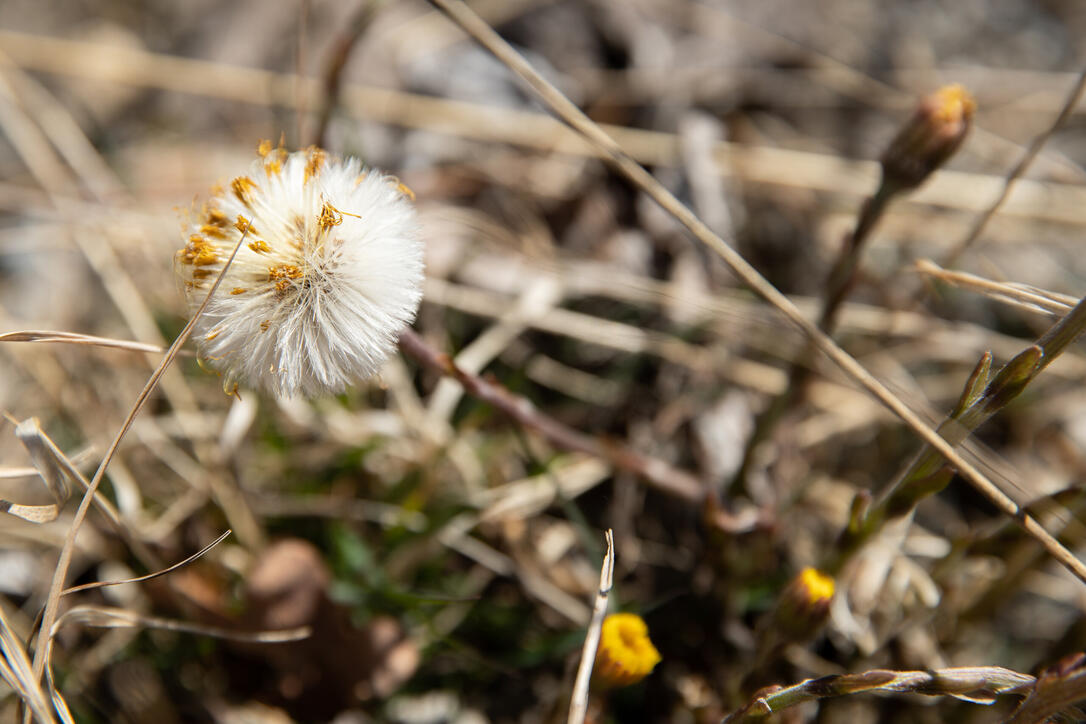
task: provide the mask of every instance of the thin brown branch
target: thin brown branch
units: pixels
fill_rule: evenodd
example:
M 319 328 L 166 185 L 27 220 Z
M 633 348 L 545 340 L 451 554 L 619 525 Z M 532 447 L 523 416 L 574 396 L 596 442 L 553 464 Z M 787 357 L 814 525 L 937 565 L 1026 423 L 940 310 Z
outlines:
M 665 461 L 642 454 L 620 442 L 600 439 L 581 432 L 558 421 L 542 412 L 526 398 L 516 395 L 495 380 L 472 374 L 458 367 L 448 355 L 438 352 L 409 328 L 401 334 L 399 342 L 401 351 L 425 367 L 457 380 L 467 393 L 492 406 L 510 418 L 541 435 L 557 446 L 567 450 L 582 452 L 606 460 L 616 467 L 636 474 L 653 487 L 671 496 L 694 504 L 709 503 L 714 525 L 735 532 L 750 530 L 756 523 L 756 516 L 733 516 L 712 505 L 706 486 L 692 474 L 674 467 Z

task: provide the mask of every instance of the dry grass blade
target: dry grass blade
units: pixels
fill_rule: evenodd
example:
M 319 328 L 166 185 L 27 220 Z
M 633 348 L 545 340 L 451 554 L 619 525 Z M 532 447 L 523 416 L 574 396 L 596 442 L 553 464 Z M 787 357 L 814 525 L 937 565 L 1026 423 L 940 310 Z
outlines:
M 90 484 L 82 474 L 41 428 L 40 423 L 36 418 L 29 418 L 18 423 L 15 432 L 17 438 L 27 450 L 35 468 L 55 501 L 54 505 L 36 506 L 17 506 L 9 503 L 6 512 L 29 519 L 17 512 L 15 508 L 38 508 L 44 517 L 33 522 L 47 522 L 55 519 L 59 514 L 59 510 L 72 494 L 69 480 L 75 480 L 81 483 L 85 491 Z M 115 528 L 119 529 L 123 528 L 117 510 L 105 497 L 95 494 L 94 501 L 99 509 Z
M 90 483 L 69 457 L 59 448 L 45 432 L 36 418 L 30 418 L 16 424 L 15 435 L 29 452 L 36 472 L 41 478 L 56 502 L 48 505 L 22 505 L 0 500 L 0 510 L 35 523 L 45 523 L 56 519 L 63 506 L 71 496 L 70 480 L 78 482 L 84 491 L 90 490 Z M 152 567 L 160 565 L 158 556 L 125 525 L 117 509 L 107 498 L 96 491 L 91 499 L 97 509 L 143 564 Z
M 92 582 L 65 589 L 61 595 L 67 595 L 78 592 L 99 588 L 126 584 L 143 582 L 163 576 L 186 566 L 202 557 L 228 537 L 233 531 L 227 530 L 198 552 L 171 566 L 143 576 L 115 581 L 102 581 Z
M 102 81 L 254 104 L 296 107 L 299 101 L 294 88 L 306 89 L 306 103 L 314 108 L 324 96 L 320 80 L 258 69 L 152 53 L 141 50 L 0 30 L 0 48 L 24 68 L 96 81 Z M 561 153 L 594 156 L 592 147 L 553 119 L 538 113 L 445 99 L 370 86 L 345 84 L 340 93 L 341 106 L 355 118 Z M 736 174 L 751 182 L 866 197 L 878 175 L 878 164 L 868 161 L 850 161 L 828 154 L 721 142 L 715 145 L 714 158 L 721 173 Z M 1072 184 L 1025 180 L 1018 181 L 1017 191 L 1002 208 L 1002 214 L 1082 225 L 1086 190 Z M 943 170 L 911 202 L 981 212 L 1004 184 L 1003 177 Z M 681 143 L 675 134 L 609 125 L 600 126 L 643 164 L 679 164 Z
M 77 606 L 67 611 L 56 620 L 52 633 L 54 636 L 62 625 L 69 623 L 77 623 L 87 626 L 99 628 L 140 628 L 157 629 L 206 636 L 226 640 L 248 643 L 281 643 L 301 640 L 310 636 L 310 629 L 306 626 L 270 631 L 243 631 L 191 623 L 172 619 L 144 615 L 137 612 L 118 608 L 99 606 Z
M 974 244 L 989 222 L 1006 200 L 1016 182 L 1029 167 L 1051 136 L 1065 124 L 1078 104 L 1086 87 L 1086 67 L 1079 74 L 1077 79 L 1066 97 L 1058 115 L 1047 129 L 1033 139 L 1018 161 L 1005 178 L 1003 186 L 998 195 L 991 204 L 976 220 L 965 236 L 943 259 L 943 266 L 951 266 Z
M 159 346 L 132 341 L 107 338 L 63 331 L 24 330 L 0 334 L 0 342 L 20 342 L 61 343 L 94 346 L 160 354 L 167 350 Z
M 90 482 L 66 536 L 52 581 L 44 610 L 40 632 L 51 632 L 56 621 L 59 603 L 74 550 L 75 540 L 79 529 L 86 517 L 91 502 L 110 462 L 125 435 L 162 377 L 191 334 L 199 318 L 207 306 L 248 235 L 247 231 L 242 233 L 238 241 L 202 303 L 176 338 L 140 393 Z M 39 644 L 34 657 L 34 675 L 40 680 L 51 654 L 52 637 L 39 635 Z
M 53 704 L 57 714 L 64 724 L 76 724 L 75 719 L 70 710 L 65 700 L 58 692 L 50 676 L 50 687 Z
M 928 259 L 922 259 L 915 263 L 916 271 L 956 287 L 978 292 L 996 300 L 1036 312 L 1055 314 L 1064 314 L 1079 301 L 1073 297 L 1018 283 L 999 282 L 969 273 L 947 270 Z
M 32 467 L 5 467 L 0 469 L 0 479 L 10 479 L 40 476 L 38 470 Z
M 586 636 L 571 698 L 571 704 L 567 720 L 568 724 L 583 724 L 588 708 L 589 685 L 599 643 L 609 595 L 613 585 L 614 553 L 613 531 L 609 529 L 605 532 L 606 550 L 601 570 L 599 590 L 595 599 L 591 620 Z
M 54 712 L 48 701 L 38 678 L 33 675 L 31 664 L 23 644 L 12 628 L 4 612 L 4 608 L 0 605 L 0 649 L 4 657 L 0 661 L 0 674 L 11 687 L 15 691 L 37 721 L 46 723 L 55 722 Z
M 592 142 L 625 177 L 648 195 L 721 258 L 745 285 L 770 304 L 801 331 L 850 378 L 864 388 L 910 427 L 927 443 L 957 469 L 960 474 L 1003 512 L 1014 519 L 1057 560 L 1086 584 L 1086 566 L 1033 518 L 1029 516 L 978 469 L 966 460 L 917 414 L 818 327 L 737 252 L 709 228 L 552 84 L 540 75 L 531 65 L 465 4 L 457 0 L 430 0 L 515 73 L 558 115 Z
M 858 674 L 837 675 L 808 680 L 788 688 L 772 687 L 759 695 L 745 707 L 725 718 L 722 724 L 733 724 L 764 719 L 785 709 L 807 701 L 876 691 L 893 692 L 911 692 L 929 695 L 945 695 L 976 703 L 992 704 L 998 695 L 1021 693 L 1023 689 L 1035 681 L 1034 677 L 1000 667 L 961 667 L 927 671 L 907 671 L 873 670 Z
M 983 355 L 962 392 L 955 410 L 939 425 L 938 432 L 947 443 L 956 446 L 962 444 L 972 432 L 1021 394 L 1031 382 L 1086 330 L 1086 296 L 1075 307 L 1028 347 L 1010 360 L 994 374 L 991 369 L 992 355 L 988 352 Z M 952 473 L 938 453 L 929 447 L 924 447 L 902 476 L 882 494 L 876 504 L 859 520 L 850 523 L 840 542 L 840 547 L 829 569 L 837 570 L 889 521 L 909 515 L 922 500 L 941 491 L 952 480 Z M 1021 516 L 1028 515 L 1023 508 Z

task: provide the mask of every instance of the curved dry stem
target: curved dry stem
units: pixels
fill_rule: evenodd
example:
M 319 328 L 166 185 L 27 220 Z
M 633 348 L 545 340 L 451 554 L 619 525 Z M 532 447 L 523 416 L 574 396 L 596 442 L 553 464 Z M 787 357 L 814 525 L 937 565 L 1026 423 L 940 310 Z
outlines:
M 96 581 L 68 588 L 61 592 L 62 596 L 82 591 L 119 585 L 145 582 L 168 574 L 188 565 L 202 557 L 228 537 L 233 532 L 228 529 L 198 552 L 168 567 L 143 576 L 113 581 Z
M 67 532 L 50 587 L 39 631 L 38 642 L 33 661 L 33 672 L 36 680 L 41 680 L 51 653 L 52 631 L 57 619 L 59 603 L 74 551 L 77 534 L 86 517 L 95 494 L 115 453 L 128 430 L 156 387 L 162 376 L 172 363 L 191 334 L 199 318 L 203 313 L 248 235 L 247 231 L 242 233 L 230 256 L 212 285 L 205 299 L 174 341 L 158 366 L 148 380 L 110 446 L 89 484 Z

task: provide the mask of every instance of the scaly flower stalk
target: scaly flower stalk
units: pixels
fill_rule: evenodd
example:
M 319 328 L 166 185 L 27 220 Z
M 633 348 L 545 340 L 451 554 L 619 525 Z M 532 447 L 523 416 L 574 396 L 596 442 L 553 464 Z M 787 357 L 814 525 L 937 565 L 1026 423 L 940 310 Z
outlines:
M 807 701 L 875 691 L 890 692 L 914 692 L 929 695 L 945 695 L 980 704 L 992 704 L 997 696 L 1022 694 L 1037 680 L 1033 677 L 1000 667 L 962 667 L 927 671 L 898 671 L 877 669 L 857 674 L 834 675 L 805 681 L 787 688 L 778 686 L 768 687 L 756 693 L 751 702 L 742 709 L 724 718 L 721 724 L 734 724 L 765 719 L 785 709 Z

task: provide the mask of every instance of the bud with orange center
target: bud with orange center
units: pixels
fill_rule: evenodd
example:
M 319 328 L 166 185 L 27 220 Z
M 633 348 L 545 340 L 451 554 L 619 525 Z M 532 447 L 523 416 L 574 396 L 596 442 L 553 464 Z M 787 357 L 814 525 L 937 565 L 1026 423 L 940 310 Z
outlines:
M 912 117 L 900 130 L 881 158 L 884 183 L 895 190 L 905 190 L 917 187 L 959 149 L 969 131 L 975 109 L 975 101 L 960 84 L 946 86 L 920 101 Z
M 813 568 L 808 567 L 803 569 L 783 590 L 774 615 L 774 628 L 793 639 L 804 639 L 818 632 L 828 617 L 831 603 L 835 592 L 835 583 L 833 578 Z

